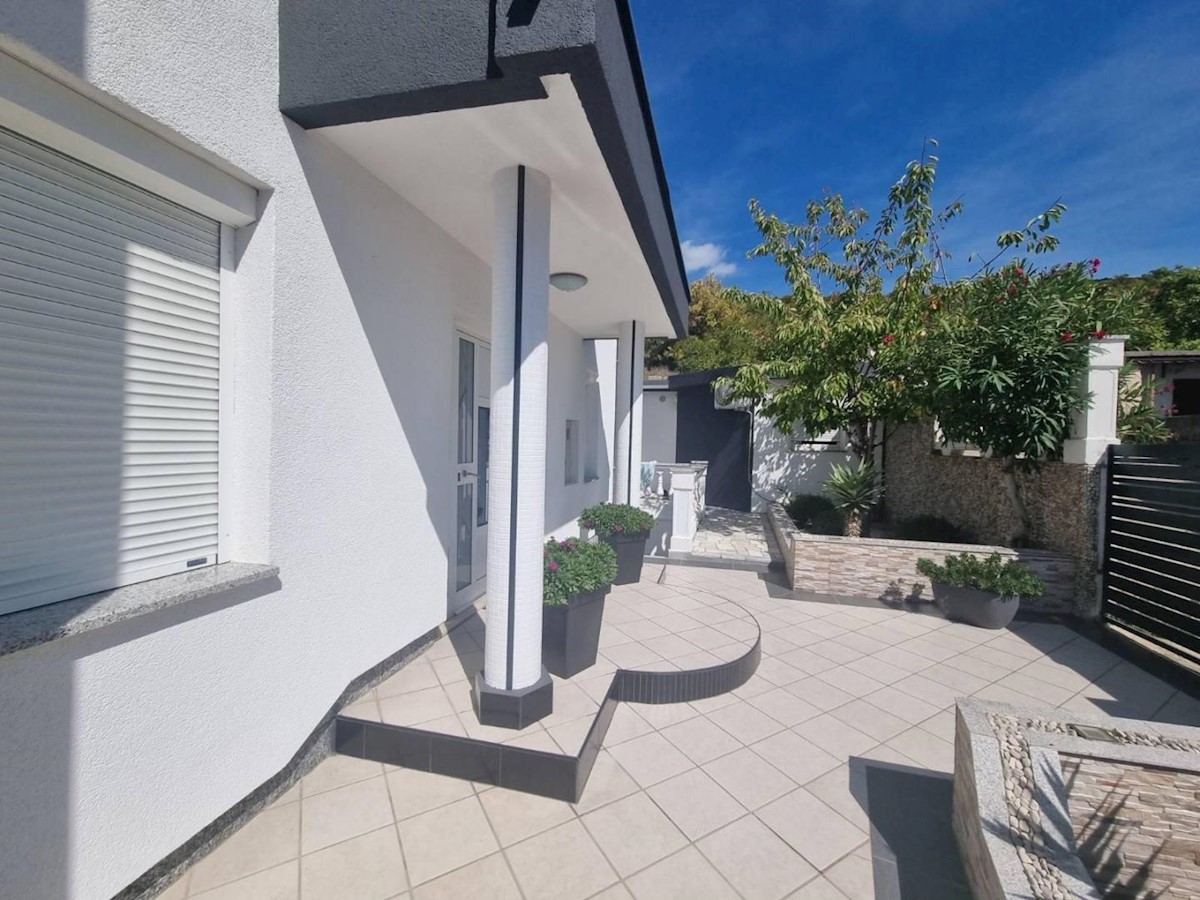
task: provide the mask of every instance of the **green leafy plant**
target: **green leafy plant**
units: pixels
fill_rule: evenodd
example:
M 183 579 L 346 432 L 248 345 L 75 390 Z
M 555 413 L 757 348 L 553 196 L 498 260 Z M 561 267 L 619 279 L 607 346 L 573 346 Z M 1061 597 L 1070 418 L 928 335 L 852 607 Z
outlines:
M 819 494 L 799 494 L 790 496 L 785 506 L 785 510 L 796 525 L 803 531 L 811 534 L 828 535 L 838 535 L 843 533 L 843 520 L 832 500 Z
M 864 516 L 883 496 L 884 489 L 873 464 L 862 459 L 856 466 L 837 464 L 831 467 L 831 473 L 823 488 L 824 492 L 831 498 L 834 505 L 843 515 L 845 537 L 862 537 L 862 524 Z
M 613 583 L 617 575 L 616 554 L 612 547 L 602 542 L 587 542 L 572 538 L 562 541 L 550 540 L 544 546 L 544 570 L 543 601 L 544 605 L 565 605 L 571 597 L 597 590 Z
M 1028 599 L 1040 598 L 1045 592 L 1045 583 L 1022 563 L 1011 559 L 1005 560 L 996 552 L 985 558 L 967 553 L 946 557 L 941 566 L 926 557 L 917 561 L 917 571 L 932 582 L 958 587 L 972 588 L 1001 596 Z
M 622 504 L 602 503 L 584 509 L 578 521 L 580 526 L 590 530 L 602 538 L 623 534 L 650 532 L 655 521 L 653 516 L 635 507 Z
M 1013 546 L 1027 545 L 1031 524 L 1016 475 L 1020 469 L 1035 469 L 1042 461 L 1058 457 L 1076 414 L 1091 402 L 1080 386 L 1095 342 L 1123 323 L 1122 298 L 1097 294 L 1092 278 L 1100 263 L 1099 259 L 1033 272 L 1021 260 L 945 290 L 941 314 L 933 325 L 937 337 L 924 364 L 931 366 L 932 406 L 946 440 L 973 445 L 1000 461 L 1003 481 L 1018 521 L 1010 540 Z
M 1156 409 L 1152 399 L 1158 389 L 1156 379 L 1150 376 L 1139 378 L 1136 364 L 1128 362 L 1121 368 L 1118 401 L 1118 435 L 1123 443 L 1138 444 L 1155 444 L 1168 442 L 1173 439 L 1172 432 Z
M 920 515 L 897 520 L 893 526 L 895 538 L 903 540 L 943 543 L 977 543 L 970 531 L 936 515 Z

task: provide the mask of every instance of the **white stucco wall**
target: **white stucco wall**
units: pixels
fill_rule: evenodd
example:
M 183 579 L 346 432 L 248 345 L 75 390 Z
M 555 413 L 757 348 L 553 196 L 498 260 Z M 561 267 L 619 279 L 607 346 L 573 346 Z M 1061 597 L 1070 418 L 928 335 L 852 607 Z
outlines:
M 231 558 L 279 565 L 281 587 L 271 593 L 201 602 L 0 659 L 0 895 L 38 900 L 99 900 L 114 894 L 283 767 L 350 680 L 445 619 L 453 517 L 453 352 L 456 323 L 485 321 L 491 281 L 487 267 L 324 139 L 288 123 L 277 111 L 277 6 L 233 0 L 95 0 L 69 8 L 19 0 L 0 9 L 0 30 L 266 185 L 257 223 L 236 232 L 235 267 L 222 300 L 223 352 L 231 374 L 223 397 L 222 527 Z M 549 476 L 561 483 L 564 420 L 582 413 L 584 377 L 593 349 L 561 323 L 551 322 Z M 572 534 L 579 507 L 607 495 L 608 478 L 564 491 L 548 482 L 547 529 Z M 609 342 L 596 342 L 602 384 L 612 382 Z
M 677 397 L 676 392 L 663 390 L 644 390 L 643 395 L 643 435 L 641 459 L 647 462 L 676 463 Z
M 846 462 L 850 459 L 843 442 L 836 446 L 826 446 L 797 442 L 793 435 L 781 433 L 770 421 L 756 414 L 753 424 L 751 501 L 754 509 L 762 510 L 772 501 L 780 501 L 793 494 L 819 493 L 834 464 Z M 829 439 L 835 435 L 824 435 L 822 439 Z

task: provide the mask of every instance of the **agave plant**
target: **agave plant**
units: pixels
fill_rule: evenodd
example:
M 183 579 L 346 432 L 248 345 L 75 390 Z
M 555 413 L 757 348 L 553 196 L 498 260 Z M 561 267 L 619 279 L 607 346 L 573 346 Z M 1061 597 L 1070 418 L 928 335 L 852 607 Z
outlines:
M 884 489 L 873 464 L 863 459 L 857 466 L 845 465 L 834 465 L 823 489 L 844 517 L 844 536 L 855 538 L 862 537 L 863 516 L 883 497 Z

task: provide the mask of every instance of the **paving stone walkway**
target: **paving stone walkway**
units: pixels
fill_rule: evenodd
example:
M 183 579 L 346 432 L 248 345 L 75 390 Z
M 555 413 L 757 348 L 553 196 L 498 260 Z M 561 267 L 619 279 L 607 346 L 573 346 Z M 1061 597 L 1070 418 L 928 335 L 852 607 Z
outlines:
M 763 631 L 763 660 L 755 676 L 735 692 L 692 704 L 619 706 L 580 803 L 573 804 L 345 757 L 331 757 L 188 872 L 162 896 L 211 900 L 426 900 L 471 898 L 545 900 L 702 898 L 756 900 L 861 900 L 897 896 L 895 848 L 880 847 L 881 833 L 910 832 L 933 862 L 957 852 L 945 833 L 925 827 L 937 810 L 917 804 L 922 795 L 944 808 L 953 760 L 954 702 L 962 696 L 1200 725 L 1200 703 L 1063 625 L 1019 622 L 1001 632 L 978 629 L 922 614 L 794 595 L 760 574 L 723 568 L 647 565 L 642 583 L 616 589 L 633 595 L 623 605 L 643 617 L 610 624 L 602 668 L 652 652 L 664 665 L 709 648 L 680 644 L 714 618 L 704 607 L 732 602 L 753 614 Z M 944 788 L 909 799 L 893 779 L 897 774 L 932 779 Z M 922 897 L 959 897 L 961 885 L 942 884 Z M 419 660 L 439 680 L 447 674 L 436 660 Z M 415 694 L 424 680 L 409 678 L 405 686 Z
M 709 506 L 693 540 L 692 557 L 768 564 L 772 562 L 782 563 L 782 556 L 765 514 L 756 512 L 744 512 Z

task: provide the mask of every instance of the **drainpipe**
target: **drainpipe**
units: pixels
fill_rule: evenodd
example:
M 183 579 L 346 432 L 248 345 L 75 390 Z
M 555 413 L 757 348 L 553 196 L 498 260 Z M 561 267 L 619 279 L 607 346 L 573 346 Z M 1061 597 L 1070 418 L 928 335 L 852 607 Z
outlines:
M 488 508 L 487 598 L 484 670 L 476 677 L 472 700 L 481 724 L 519 729 L 552 713 L 553 685 L 541 659 L 544 504 L 547 428 L 549 261 L 551 189 L 547 176 L 524 165 L 497 172 L 493 184 L 495 212 L 492 282 L 490 478 Z

